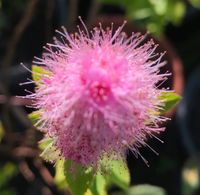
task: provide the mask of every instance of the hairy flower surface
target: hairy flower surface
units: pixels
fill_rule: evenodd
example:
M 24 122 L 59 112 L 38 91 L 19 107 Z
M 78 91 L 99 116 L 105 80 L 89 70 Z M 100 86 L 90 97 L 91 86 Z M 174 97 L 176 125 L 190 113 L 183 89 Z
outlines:
M 161 62 L 162 54 L 156 56 L 154 52 L 157 46 L 151 40 L 143 44 L 145 36 L 135 33 L 129 38 L 122 31 L 124 25 L 120 26 L 114 33 L 112 26 L 104 31 L 101 26 L 88 33 L 86 27 L 84 32 L 79 29 L 78 33 L 71 35 L 63 28 L 62 32 L 57 31 L 61 35 L 61 39 L 55 39 L 54 44 L 47 44 L 42 59 L 36 58 L 36 65 L 44 65 L 44 68 L 49 71 L 49 74 L 42 75 L 42 79 L 38 85 L 35 94 L 32 95 L 35 100 L 36 107 L 40 110 L 41 117 L 40 124 L 40 129 L 56 140 L 55 144 L 65 158 L 72 160 L 85 166 L 90 165 L 97 165 L 103 155 L 112 156 L 115 154 L 123 157 L 127 148 L 132 150 L 134 154 L 141 156 L 138 150 L 142 145 L 150 147 L 146 143 L 146 139 L 157 134 L 165 129 L 157 125 L 166 118 L 156 115 L 162 103 L 158 98 L 163 90 L 157 89 L 156 84 L 166 79 L 167 74 L 159 74 L 159 70 L 165 63 Z

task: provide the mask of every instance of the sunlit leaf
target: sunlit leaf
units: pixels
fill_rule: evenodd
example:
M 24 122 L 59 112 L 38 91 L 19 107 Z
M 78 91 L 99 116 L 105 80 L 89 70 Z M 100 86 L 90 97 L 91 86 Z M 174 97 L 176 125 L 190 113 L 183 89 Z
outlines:
M 49 76 L 47 75 L 51 75 L 51 72 L 40 66 L 34 65 L 32 65 L 32 77 L 33 79 L 38 85 L 44 81 L 41 80 L 47 77 Z
M 185 13 L 186 9 L 186 4 L 184 1 L 180 0 L 127 0 L 98 0 L 103 3 L 118 6 L 124 10 L 129 20 L 133 20 L 136 25 L 143 29 L 147 29 L 152 33 L 157 36 L 160 36 L 164 31 L 166 25 L 170 22 L 174 24 L 179 24 Z M 199 6 L 200 8 L 200 0 L 190 0 L 193 5 L 197 7 Z
M 35 111 L 29 114 L 28 115 L 29 120 L 30 119 L 33 124 L 36 124 L 37 122 L 40 118 L 40 116 L 39 111 Z
M 91 191 L 90 189 L 86 189 L 88 190 L 83 194 L 86 195 L 94 195 Z
M 127 166 L 127 164 L 123 159 L 111 160 L 106 160 L 106 158 L 105 158 L 102 166 L 106 167 L 105 168 L 105 172 L 106 182 L 107 185 L 112 185 L 114 184 L 123 189 L 127 189 L 129 187 L 130 183 L 130 175 L 129 170 Z
M 184 3 L 182 2 L 177 2 L 175 3 L 171 6 L 170 19 L 173 24 L 179 24 L 181 21 L 185 13 L 186 7 Z
M 165 113 L 176 106 L 181 99 L 181 98 L 182 97 L 177 94 L 173 92 L 163 92 L 161 96 L 159 97 L 161 101 L 162 100 L 164 103 L 164 105 L 160 111 L 161 114 L 164 114 Z
M 68 160 L 66 162 L 65 160 L 64 169 L 65 177 L 69 187 L 73 195 L 80 195 L 86 193 L 87 190 L 91 185 L 93 181 L 94 177 L 94 173 L 92 169 L 88 168 L 86 168 L 78 164 Z
M 138 185 L 131 187 L 127 190 L 125 192 L 121 192 L 118 194 L 115 195 L 167 195 L 165 191 L 165 190 L 160 187 L 154 186 L 147 184 L 141 184 L 143 185 Z
M 55 162 L 60 159 L 60 151 L 56 148 L 54 144 L 55 142 L 56 141 L 52 138 L 48 137 L 40 141 L 39 146 L 39 147 L 42 151 L 43 152 L 39 155 L 45 160 L 51 162 Z
M 92 186 L 90 189 L 90 190 L 92 194 L 93 195 L 105 195 L 107 194 L 106 189 L 107 185 L 106 180 L 104 175 L 103 175 L 99 172 L 97 172 L 93 181 Z
M 151 11 L 152 13 L 151 9 L 147 8 L 142 8 L 144 9 L 140 9 L 133 12 L 129 12 L 128 15 L 129 18 L 135 18 L 133 19 L 137 20 L 145 19 L 151 16 Z
M 166 0 L 149 0 L 150 4 L 151 3 L 156 14 L 160 15 L 164 15 L 166 13 L 167 9 L 167 5 L 168 1 Z
M 64 163 L 65 163 L 64 159 L 60 159 L 62 160 L 57 160 L 56 164 L 55 165 L 55 173 L 54 180 L 59 189 L 69 188 L 68 187 L 68 185 L 65 177 L 64 170 Z

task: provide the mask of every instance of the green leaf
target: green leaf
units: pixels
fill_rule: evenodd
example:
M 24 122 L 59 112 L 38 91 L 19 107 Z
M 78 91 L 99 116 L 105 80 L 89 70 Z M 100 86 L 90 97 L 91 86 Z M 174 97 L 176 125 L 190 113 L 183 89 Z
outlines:
M 95 176 L 95 178 L 93 182 L 92 187 L 91 186 L 90 190 L 92 194 L 93 195 L 107 195 L 106 188 L 107 184 L 106 183 L 105 175 L 104 177 L 100 172 L 97 172 Z
M 68 188 L 68 185 L 65 177 L 64 170 L 64 166 L 65 160 L 63 159 L 59 160 L 58 159 L 55 165 L 55 174 L 54 179 L 55 183 L 58 187 L 60 189 Z
M 107 185 L 112 185 L 114 184 L 123 189 L 127 189 L 129 187 L 130 183 L 130 175 L 129 170 L 127 166 L 127 164 L 123 159 L 113 160 L 106 160 L 106 157 L 103 161 L 102 165 L 105 169 L 106 186 Z
M 165 27 L 167 23 L 171 22 L 175 24 L 179 24 L 185 13 L 186 8 L 186 4 L 184 1 L 180 0 L 127 0 L 99 0 L 103 3 L 118 6 L 124 10 L 129 20 L 133 20 L 135 24 L 141 28 L 146 29 L 147 29 L 152 33 L 155 35 L 160 36 L 164 31 Z M 199 7 L 200 7 L 200 0 L 189 0 L 194 6 Z
M 102 195 L 107 195 L 107 193 L 106 189 L 110 186 L 115 185 L 123 189 L 128 189 L 130 181 L 130 176 L 127 165 L 126 164 L 123 159 L 115 160 L 109 160 L 106 158 L 103 159 L 101 163 L 101 172 L 99 171 L 95 173 L 92 169 L 93 168 L 87 168 L 83 167 L 80 165 L 73 163 L 70 161 L 65 161 L 65 175 L 67 182 L 67 184 L 73 195 L 83 194 Z
M 195 7 L 200 8 L 200 0 L 189 0 L 191 4 Z
M 74 162 L 67 160 L 64 164 L 64 171 L 66 180 L 71 191 L 73 195 L 80 195 L 84 194 L 91 185 L 93 181 L 94 177 L 94 173 L 92 169 L 93 168 L 87 168 L 80 165 Z
M 161 108 L 160 113 L 163 114 L 165 113 L 176 106 L 181 99 L 181 98 L 182 97 L 177 94 L 173 92 L 163 92 L 161 96 L 158 98 L 164 102 L 164 106 Z
M 154 186 L 147 184 L 143 184 L 141 185 L 137 185 L 128 189 L 124 195 L 166 195 L 166 194 L 165 190 L 160 187 Z
M 29 114 L 28 113 L 28 118 L 32 121 L 33 125 L 34 123 L 35 125 L 40 118 L 40 116 L 39 111 L 35 111 L 33 112 Z
M 152 6 L 154 11 L 155 11 L 155 15 L 156 13 L 159 17 L 159 15 L 164 15 L 166 13 L 167 9 L 167 5 L 168 1 L 166 0 L 149 0 L 149 2 L 150 2 Z
M 130 181 L 130 175 L 126 163 L 122 160 L 105 160 L 105 157 L 102 163 L 101 173 L 100 171 L 95 172 L 92 167 L 88 168 L 82 166 L 72 161 L 66 160 L 58 160 L 56 163 L 56 173 L 54 178 L 56 183 L 58 187 L 62 189 L 67 187 L 71 191 L 73 195 L 85 194 L 90 195 L 107 195 L 106 189 L 110 186 L 114 184 L 123 189 L 128 189 Z M 41 147 L 46 149 L 46 146 Z
M 4 187 L 9 182 L 11 178 L 15 176 L 17 172 L 17 168 L 16 168 L 15 164 L 11 163 L 12 162 L 8 162 L 1 167 L 0 168 L 0 188 Z
M 36 83 L 38 85 L 42 83 L 43 83 L 42 80 L 43 79 L 49 76 L 50 74 L 51 76 L 51 72 L 47 70 L 40 66 L 34 65 L 32 65 L 32 77 L 33 79 Z
M 167 15 L 169 21 L 176 25 L 180 23 L 181 22 L 183 17 L 185 13 L 186 7 L 185 3 L 181 2 L 183 1 L 178 1 L 178 0 L 175 2 L 172 0 L 169 3 Z
M 56 148 L 54 144 L 55 142 L 55 140 L 53 138 L 47 137 L 45 138 L 44 139 L 40 141 L 39 146 L 40 149 L 44 151 L 39 155 L 43 158 L 43 159 L 47 161 L 52 162 L 52 163 L 58 161 L 56 160 L 60 160 L 60 151 Z
M 177 2 L 174 6 L 174 19 L 171 21 L 175 24 L 179 24 L 181 22 L 186 10 L 186 5 L 182 2 Z

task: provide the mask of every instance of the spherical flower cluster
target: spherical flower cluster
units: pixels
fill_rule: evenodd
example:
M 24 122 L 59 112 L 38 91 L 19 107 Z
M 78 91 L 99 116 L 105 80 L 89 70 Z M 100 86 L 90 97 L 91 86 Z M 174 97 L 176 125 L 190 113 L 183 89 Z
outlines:
M 166 79 L 167 74 L 159 74 L 159 68 L 165 64 L 161 61 L 162 55 L 155 55 L 156 44 L 151 40 L 143 44 L 145 36 L 135 33 L 129 38 L 122 31 L 124 24 L 115 31 L 110 27 L 105 30 L 101 27 L 95 28 L 90 34 L 86 29 L 83 31 L 78 28 L 78 33 L 70 35 L 64 28 L 62 32 L 57 31 L 61 35 L 60 39 L 55 39 L 54 44 L 47 44 L 42 59 L 36 58 L 36 65 L 44 65 L 44 68 L 50 73 L 44 75 L 33 95 L 36 106 L 40 111 L 40 129 L 56 140 L 55 144 L 65 158 L 81 164 L 85 166 L 92 165 L 96 166 L 103 155 L 111 156 L 115 154 L 119 156 L 124 156 L 125 152 L 129 147 L 136 155 L 140 154 L 138 149 L 143 145 L 147 146 L 146 139 L 165 129 L 157 125 L 166 118 L 157 116 L 157 112 L 162 104 L 159 98 L 162 91 L 156 87 L 157 83 Z

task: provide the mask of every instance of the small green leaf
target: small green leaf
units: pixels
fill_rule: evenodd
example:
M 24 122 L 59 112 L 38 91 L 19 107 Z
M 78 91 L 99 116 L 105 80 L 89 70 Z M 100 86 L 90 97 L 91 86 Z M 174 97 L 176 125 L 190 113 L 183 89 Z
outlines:
M 34 123 L 35 125 L 40 118 L 40 116 L 39 111 L 35 111 L 33 112 L 29 114 L 28 113 L 28 118 L 32 121 L 33 125 Z
M 167 5 L 168 1 L 166 0 L 149 0 L 150 4 L 151 2 L 152 7 L 155 12 L 155 14 L 159 15 L 157 16 L 164 15 L 166 13 L 167 9 Z
M 53 138 L 48 137 L 44 138 L 44 139 L 40 141 L 39 146 L 40 149 L 44 151 L 39 155 L 45 160 L 51 162 L 55 162 L 60 159 L 60 151 L 56 148 L 54 144 L 55 142 L 55 140 Z
M 64 159 L 60 159 L 62 160 L 57 160 L 56 164 L 55 165 L 55 173 L 54 180 L 59 189 L 69 188 L 68 187 L 68 185 L 65 177 L 64 170 L 64 163 L 65 163 Z
M 52 74 L 51 73 L 51 72 L 47 70 L 40 66 L 34 65 L 32 65 L 32 77 L 33 79 L 38 85 L 42 83 L 42 79 L 47 77 Z
M 123 195 L 166 195 L 166 194 L 165 190 L 160 187 L 150 185 L 146 184 L 141 184 L 143 185 L 137 185 L 128 189 L 127 191 L 128 192 Z
M 106 181 L 105 176 L 104 176 L 99 172 L 97 172 L 95 176 L 95 178 L 93 182 L 92 187 L 91 186 L 90 190 L 92 194 L 93 195 L 107 195 L 106 188 Z
M 182 97 L 177 94 L 173 92 L 163 92 L 161 96 L 158 98 L 164 102 L 164 106 L 161 108 L 160 113 L 163 114 L 165 113 L 176 106 L 181 99 L 181 98 Z
M 67 160 L 66 162 L 65 160 L 64 169 L 65 177 L 69 187 L 73 195 L 79 195 L 84 194 L 91 185 L 93 181 L 94 177 L 94 173 L 92 169 L 88 168 L 86 168 L 74 162 Z
M 52 145 L 53 145 L 54 140 L 52 139 L 54 138 L 46 137 L 42 139 L 39 143 L 39 148 L 42 150 L 44 150 L 48 147 Z
M 129 170 L 126 163 L 123 159 L 111 160 L 106 160 L 106 157 L 103 161 L 102 165 L 105 169 L 106 186 L 107 185 L 112 185 L 114 184 L 118 186 L 123 189 L 127 189 L 129 187 L 130 183 L 130 175 Z

